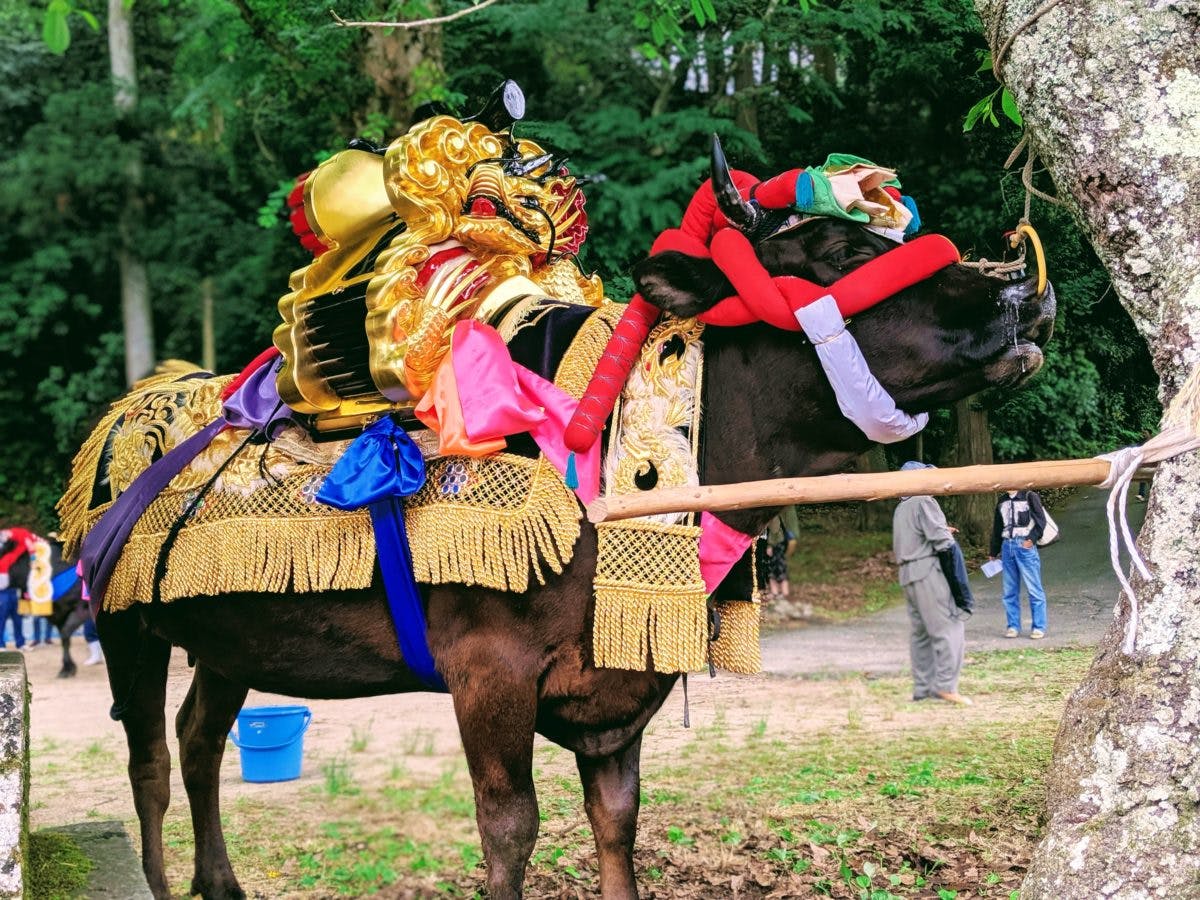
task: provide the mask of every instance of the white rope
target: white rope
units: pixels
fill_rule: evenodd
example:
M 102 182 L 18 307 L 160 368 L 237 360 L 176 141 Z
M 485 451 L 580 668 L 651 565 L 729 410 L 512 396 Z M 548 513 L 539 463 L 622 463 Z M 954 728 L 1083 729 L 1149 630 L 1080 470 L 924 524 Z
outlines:
M 1128 504 L 1129 500 L 1129 486 L 1142 463 L 1146 461 L 1146 451 L 1142 446 L 1127 446 L 1127 448 L 1099 456 L 1100 460 L 1109 460 L 1109 475 L 1100 487 L 1110 487 L 1108 504 L 1109 524 L 1109 558 L 1123 594 L 1129 599 L 1129 618 L 1121 648 L 1124 654 L 1132 656 L 1138 640 L 1138 598 L 1121 565 L 1121 545 L 1122 539 L 1135 568 L 1146 581 L 1150 581 L 1152 576 L 1134 541 L 1133 530 L 1129 528 Z

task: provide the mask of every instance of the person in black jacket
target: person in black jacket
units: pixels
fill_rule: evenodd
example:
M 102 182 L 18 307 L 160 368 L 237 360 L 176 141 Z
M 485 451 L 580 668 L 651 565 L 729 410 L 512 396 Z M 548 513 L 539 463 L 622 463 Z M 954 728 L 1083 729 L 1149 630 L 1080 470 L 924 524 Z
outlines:
M 1006 637 L 1014 638 L 1020 635 L 1020 588 L 1023 580 L 1028 594 L 1032 619 L 1029 637 L 1034 640 L 1043 639 L 1046 629 L 1046 597 L 1041 578 L 1040 561 L 1037 545 L 1047 522 L 1040 496 L 1035 491 L 1008 491 L 998 502 L 995 510 L 990 550 L 991 559 L 1001 558 L 1003 568 L 1003 599 L 1007 622 Z

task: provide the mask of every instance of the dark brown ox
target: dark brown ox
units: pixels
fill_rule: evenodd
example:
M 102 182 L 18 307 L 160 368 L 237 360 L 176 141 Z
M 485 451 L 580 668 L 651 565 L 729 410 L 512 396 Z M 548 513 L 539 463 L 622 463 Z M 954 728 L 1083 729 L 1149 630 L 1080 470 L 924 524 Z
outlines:
M 450 585 L 426 590 L 430 649 L 450 689 L 473 784 L 490 898 L 518 898 L 539 825 L 531 763 L 535 732 L 575 753 L 598 855 L 601 892 L 606 899 L 637 896 L 632 857 L 639 803 L 639 762 L 642 731 L 670 693 L 676 676 L 594 668 L 591 649 L 596 534 L 586 523 L 572 562 L 560 576 L 521 595 Z M 382 585 L 377 575 L 372 589 L 307 595 L 248 594 L 184 599 L 100 616 L 99 628 L 115 697 L 122 701 L 129 749 L 129 772 L 140 823 L 144 870 L 156 898 L 170 896 L 163 867 L 162 822 L 169 799 L 169 755 L 165 737 L 164 698 L 171 647 L 183 647 L 196 661 L 193 684 L 175 720 L 195 836 L 194 892 L 212 900 L 244 897 L 229 863 L 220 822 L 218 780 L 226 738 L 249 688 L 309 698 L 345 698 L 422 690 L 397 649 Z M 911 413 L 933 410 L 990 385 L 1016 385 L 1038 369 L 1054 320 L 1053 293 L 1035 296 L 1035 279 L 1005 283 L 956 265 L 859 315 L 850 326 L 874 372 L 902 408 Z M 799 335 L 757 325 L 705 332 L 707 393 L 703 470 L 709 484 L 837 472 L 870 446 L 861 432 L 842 417 L 812 347 Z M 853 224 L 823 218 L 760 241 L 756 251 L 771 274 L 793 274 L 826 284 L 895 245 Z M 634 272 L 644 298 L 672 313 L 691 316 L 732 291 L 712 263 L 670 253 L 646 260 Z M 723 515 L 728 525 L 756 534 L 777 510 L 761 509 Z

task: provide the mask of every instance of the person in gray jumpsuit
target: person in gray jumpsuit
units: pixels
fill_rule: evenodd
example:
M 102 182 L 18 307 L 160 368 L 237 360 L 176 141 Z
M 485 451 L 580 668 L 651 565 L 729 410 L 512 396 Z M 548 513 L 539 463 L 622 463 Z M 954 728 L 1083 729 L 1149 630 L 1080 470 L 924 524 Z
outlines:
M 939 560 L 939 554 L 952 553 L 954 542 L 953 534 L 937 501 L 931 496 L 903 497 L 896 509 L 893 522 L 893 550 L 899 569 L 899 579 L 906 597 L 911 625 L 910 651 L 914 684 L 913 700 L 934 698 L 969 706 L 972 701 L 958 693 L 958 682 L 964 655 L 964 619 L 956 605 Z M 900 469 L 929 468 L 933 466 L 918 462 L 907 462 Z

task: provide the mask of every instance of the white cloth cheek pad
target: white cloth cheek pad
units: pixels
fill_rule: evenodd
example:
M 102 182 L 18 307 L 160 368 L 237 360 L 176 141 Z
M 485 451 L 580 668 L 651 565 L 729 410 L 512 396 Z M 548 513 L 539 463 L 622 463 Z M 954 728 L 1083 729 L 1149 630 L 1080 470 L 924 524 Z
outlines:
M 855 339 L 845 328 L 844 320 L 833 296 L 828 294 L 794 312 L 795 317 L 814 346 L 823 369 L 834 391 L 841 413 L 859 428 L 870 440 L 881 443 L 893 443 L 910 437 L 924 428 L 930 418 L 926 412 L 911 416 L 899 409 L 893 399 L 873 375 Z

